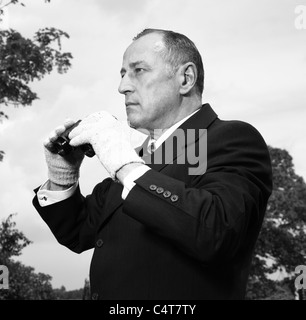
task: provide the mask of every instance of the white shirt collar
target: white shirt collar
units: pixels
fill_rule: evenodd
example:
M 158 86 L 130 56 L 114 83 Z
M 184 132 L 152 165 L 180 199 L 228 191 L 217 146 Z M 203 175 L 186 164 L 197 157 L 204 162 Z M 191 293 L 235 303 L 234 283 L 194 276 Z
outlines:
M 161 146 L 164 141 L 182 124 L 186 121 L 197 112 L 202 108 L 199 108 L 192 113 L 176 123 L 165 131 L 157 140 L 150 138 L 148 142 L 148 152 L 151 153 L 150 150 L 152 144 L 153 142 L 155 146 L 155 150 L 160 146 Z

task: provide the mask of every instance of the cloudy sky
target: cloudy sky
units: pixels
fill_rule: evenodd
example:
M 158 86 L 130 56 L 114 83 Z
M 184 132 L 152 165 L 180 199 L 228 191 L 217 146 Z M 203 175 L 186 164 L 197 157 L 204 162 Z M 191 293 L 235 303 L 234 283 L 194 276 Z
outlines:
M 129 0 L 52 0 L 50 4 L 45 4 L 43 0 L 23 0 L 27 7 L 11 6 L 6 12 L 6 16 L 0 28 L 10 27 L 31 38 L 38 29 L 44 27 L 56 27 L 70 34 L 70 39 L 63 42 L 63 49 L 73 54 L 73 67 L 66 75 L 59 75 L 54 73 L 31 87 L 41 97 L 29 108 L 4 108 L 10 118 L 0 125 L 0 149 L 6 152 L 5 159 L 0 165 L 0 220 L 12 213 L 18 213 L 15 219 L 17 226 L 33 242 L 18 259 L 27 265 L 34 267 L 36 272 L 42 272 L 53 276 L 53 287 L 65 286 L 67 290 L 82 288 L 88 274 L 92 251 L 77 255 L 60 246 L 32 206 L 33 189 L 45 181 L 47 176 L 43 153 L 42 142 L 52 129 L 62 123 L 67 117 L 78 119 L 101 109 L 110 111 L 121 120 L 125 119 L 124 99 L 117 91 L 123 52 L 137 33 L 148 27 L 170 29 L 184 34 L 194 41 L 202 55 L 206 74 L 203 101 L 211 104 L 221 119 L 236 119 L 249 122 L 259 130 L 268 144 L 274 147 L 286 149 L 293 157 L 296 173 L 306 178 L 306 127 L 304 123 L 306 119 L 306 18 L 305 29 L 297 29 L 295 23 L 300 16 L 294 11 L 298 5 L 306 5 L 306 0 Z M 85 161 L 81 170 L 81 189 L 84 195 L 90 193 L 95 184 L 108 175 L 95 158 Z M 135 141 L 142 137 L 135 133 Z

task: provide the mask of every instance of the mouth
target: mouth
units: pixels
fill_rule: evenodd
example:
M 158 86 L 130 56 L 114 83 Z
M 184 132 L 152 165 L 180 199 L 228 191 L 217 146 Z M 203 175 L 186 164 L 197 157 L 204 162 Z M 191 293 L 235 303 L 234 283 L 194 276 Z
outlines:
M 125 103 L 126 107 L 130 107 L 131 106 L 139 104 L 135 102 L 127 102 Z

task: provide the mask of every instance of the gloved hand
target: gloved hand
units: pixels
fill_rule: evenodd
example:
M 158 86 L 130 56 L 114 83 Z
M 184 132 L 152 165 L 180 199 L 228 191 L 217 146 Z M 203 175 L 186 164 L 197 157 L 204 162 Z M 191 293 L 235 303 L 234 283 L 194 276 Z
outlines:
M 110 175 L 113 180 L 116 180 L 116 174 L 124 165 L 131 163 L 145 163 L 137 154 L 131 145 L 130 140 L 130 129 L 127 124 L 117 120 L 116 118 L 107 112 L 101 111 L 90 115 L 81 121 L 82 122 L 69 133 L 70 145 L 76 147 L 88 143 L 92 146 L 98 158 Z
M 53 142 L 70 127 L 76 123 L 72 120 L 68 120 L 61 126 L 57 127 L 54 131 L 50 133 L 49 137 L 44 141 L 44 146 L 45 156 L 48 168 L 48 176 L 50 181 L 58 185 L 64 186 L 68 186 L 72 185 L 78 181 L 79 177 L 79 170 L 82 162 L 84 158 L 84 153 L 78 148 L 73 151 L 68 155 L 64 157 L 57 154 L 55 149 L 53 145 Z

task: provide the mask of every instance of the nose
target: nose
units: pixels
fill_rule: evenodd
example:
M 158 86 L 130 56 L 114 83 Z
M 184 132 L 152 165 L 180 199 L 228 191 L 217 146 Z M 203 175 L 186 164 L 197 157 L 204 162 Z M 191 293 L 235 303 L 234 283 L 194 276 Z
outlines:
M 121 79 L 120 85 L 119 85 L 118 89 L 119 93 L 123 94 L 125 95 L 134 91 L 134 87 L 129 76 L 128 77 L 128 73 L 126 73 Z

